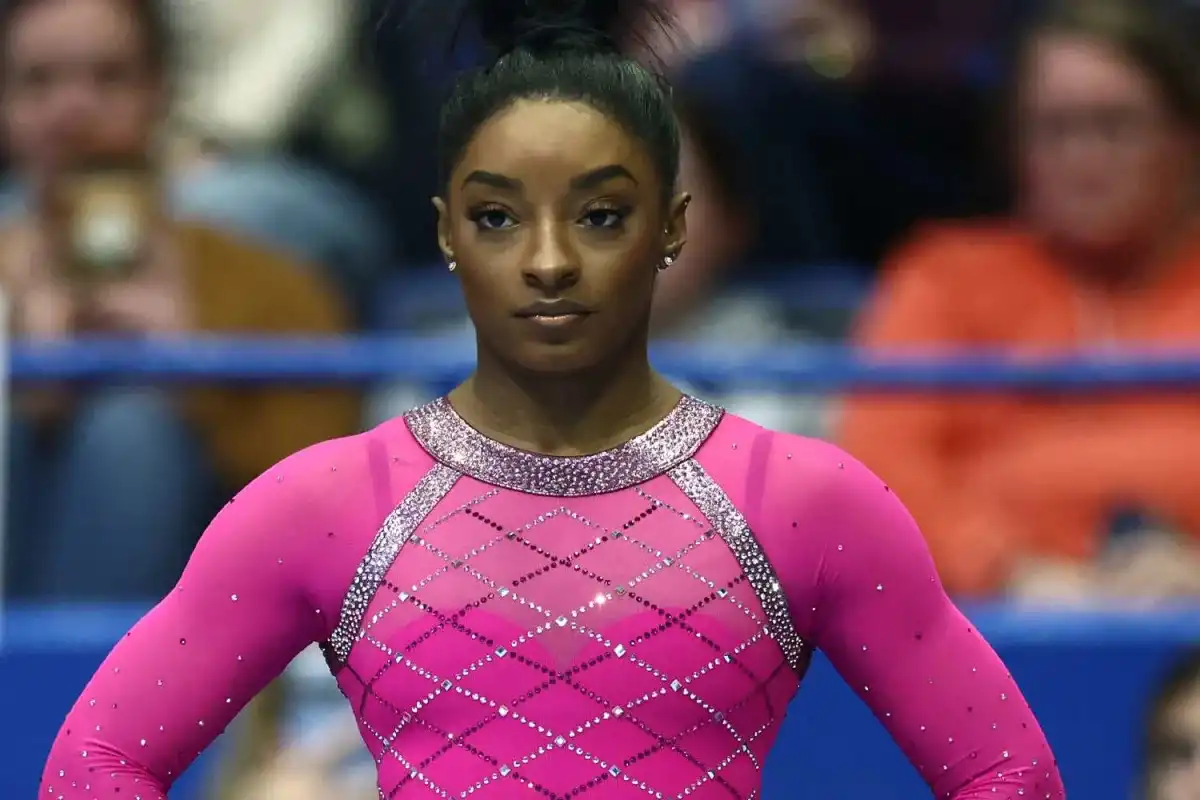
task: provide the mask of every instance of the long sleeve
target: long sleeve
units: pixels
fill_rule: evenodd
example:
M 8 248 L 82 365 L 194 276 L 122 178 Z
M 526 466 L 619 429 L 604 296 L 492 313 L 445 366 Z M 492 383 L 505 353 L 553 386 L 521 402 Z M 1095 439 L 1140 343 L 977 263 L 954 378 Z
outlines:
M 310 643 L 324 638 L 336 622 L 341 598 L 365 545 L 341 534 L 328 509 L 342 506 L 335 498 L 350 495 L 329 465 L 337 456 L 353 472 L 346 441 L 318 445 L 288 459 L 252 483 L 219 514 L 203 536 L 176 588 L 123 638 L 106 659 L 69 714 L 51 750 L 43 775 L 41 796 L 72 800 L 162 799 L 179 774 L 226 727 L 244 705 L 285 668 L 292 658 Z M 360 496 L 354 501 L 359 506 L 370 505 Z
M 1000 658 L 946 596 L 918 527 L 891 491 L 866 468 L 830 445 L 804 441 L 793 462 L 803 461 L 801 483 L 776 508 L 789 518 L 787 543 L 774 556 L 799 629 L 829 660 L 880 720 L 938 797 L 956 800 L 1015 800 L 1019 797 L 1060 798 L 1066 795 L 1053 754 L 1032 712 Z M 797 476 L 797 469 L 784 467 L 774 474 Z M 770 459 L 779 463 L 784 457 L 777 447 Z

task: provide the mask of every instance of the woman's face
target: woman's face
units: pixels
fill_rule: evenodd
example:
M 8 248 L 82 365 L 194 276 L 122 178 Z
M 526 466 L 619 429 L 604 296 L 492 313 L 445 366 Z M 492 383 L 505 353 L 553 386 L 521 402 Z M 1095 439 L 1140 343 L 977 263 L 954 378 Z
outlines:
M 446 258 L 455 262 L 478 339 L 481 358 L 491 357 L 515 367 L 538 373 L 569 373 L 595 367 L 645 345 L 656 272 L 664 257 L 677 255 L 685 240 L 684 196 L 665 209 L 663 179 L 643 145 L 610 118 L 585 103 L 523 99 L 496 114 L 479 129 L 451 175 L 446 196 L 434 200 L 439 212 L 439 242 Z
M 162 106 L 162 82 L 150 63 L 140 27 L 124 3 L 107 0 L 46 0 L 29 4 L 15 16 L 7 41 L 3 99 L 4 125 L 10 151 L 19 168 L 38 176 L 63 161 L 78 155 L 77 147 L 112 155 L 143 156 L 151 145 Z
M 1149 800 L 1200 800 L 1200 685 L 1195 685 L 1175 699 L 1158 723 L 1161 727 L 1156 736 L 1158 740 L 1154 747 L 1157 752 L 1152 754 L 1155 763 L 1151 767 Z
M 1023 200 L 1033 222 L 1043 231 L 1074 247 L 1101 251 L 1139 243 L 1173 219 L 1192 191 L 1195 173 L 1192 137 L 1172 116 L 1153 81 L 1115 50 L 1089 39 L 1059 35 L 1044 35 L 1034 42 L 1025 65 L 1018 110 Z

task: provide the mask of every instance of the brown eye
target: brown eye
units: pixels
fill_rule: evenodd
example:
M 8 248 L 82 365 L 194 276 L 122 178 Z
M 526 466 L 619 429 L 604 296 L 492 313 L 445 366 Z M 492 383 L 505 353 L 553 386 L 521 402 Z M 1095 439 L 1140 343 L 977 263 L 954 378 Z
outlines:
M 480 230 L 486 230 L 490 231 L 506 229 L 515 225 L 516 221 L 510 214 L 500 209 L 490 208 L 477 211 L 472 213 L 470 218 Z
M 612 229 L 620 228 L 628 215 L 628 210 L 607 208 L 605 209 L 594 209 L 585 213 L 580 221 L 585 227 Z

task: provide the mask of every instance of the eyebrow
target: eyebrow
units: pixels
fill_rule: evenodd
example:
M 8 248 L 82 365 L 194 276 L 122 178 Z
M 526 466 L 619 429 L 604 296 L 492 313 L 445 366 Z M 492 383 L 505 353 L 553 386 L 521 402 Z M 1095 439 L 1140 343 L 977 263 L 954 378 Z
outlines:
M 574 178 L 570 182 L 571 188 L 577 190 L 592 189 L 606 182 L 619 178 L 624 178 L 636 184 L 638 183 L 632 174 L 624 167 L 618 164 L 610 164 L 590 171 Z
M 636 184 L 638 183 L 629 170 L 618 164 L 610 164 L 589 171 L 571 179 L 570 185 L 573 190 L 593 189 L 602 184 L 618 178 L 624 178 Z M 463 181 L 464 186 L 470 183 L 476 183 L 506 191 L 520 191 L 523 187 L 522 182 L 514 178 L 497 173 L 481 170 L 474 170 Z
M 477 183 L 494 188 L 505 190 L 519 190 L 522 186 L 521 182 L 513 178 L 496 173 L 480 170 L 476 170 L 467 175 L 463 182 L 463 186 L 472 183 Z

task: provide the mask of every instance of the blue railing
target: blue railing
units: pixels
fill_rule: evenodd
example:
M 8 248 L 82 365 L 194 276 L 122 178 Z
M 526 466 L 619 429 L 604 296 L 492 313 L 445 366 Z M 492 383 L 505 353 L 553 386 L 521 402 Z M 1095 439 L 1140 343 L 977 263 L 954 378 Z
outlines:
M 1060 759 L 1072 797 L 1094 800 L 1128 800 L 1139 775 L 1141 725 L 1146 703 L 1164 671 L 1187 648 L 1200 643 L 1200 606 L 1148 611 L 1096 608 L 1085 611 L 1033 609 L 1000 604 L 969 609 L 969 614 L 1002 653 L 1038 713 Z M 751 349 L 661 345 L 654 356 L 661 369 L 699 385 L 757 384 L 791 392 L 867 388 L 883 390 L 976 391 L 987 388 L 1061 392 L 1133 391 L 1148 388 L 1200 392 L 1200 352 L 1107 353 L 1075 358 L 1033 358 L 979 352 L 867 355 L 842 347 L 777 346 Z M 443 385 L 461 377 L 472 367 L 472 352 L 462 340 L 380 337 L 324 342 L 210 340 L 173 343 L 84 342 L 62 345 L 16 346 L 10 353 L 13 380 L 144 381 L 336 381 L 373 382 L 400 379 Z M 9 609 L 4 649 L 0 654 L 0 797 L 35 797 L 38 766 L 64 713 L 110 645 L 141 612 L 140 608 Z M 818 661 L 793 709 L 766 777 L 765 799 L 836 798 L 875 800 L 927 796 L 914 774 L 874 720 L 824 662 Z M 195 775 L 172 797 L 197 798 Z
M 842 345 L 781 344 L 760 346 L 666 343 L 653 347 L 653 362 L 664 372 L 693 384 L 773 387 L 788 392 L 799 390 L 829 392 L 846 390 L 972 392 L 1006 389 L 1084 393 L 1156 389 L 1200 392 L 1200 350 L 1164 349 L 1083 355 L 1015 355 L 1001 351 L 936 349 L 870 354 Z M 340 339 L 231 339 L 212 337 L 185 342 L 104 340 L 15 345 L 10 354 L 10 374 L 15 381 L 267 382 L 363 383 L 402 380 L 439 384 L 464 377 L 474 365 L 474 347 L 460 337 L 433 338 L 383 335 Z

